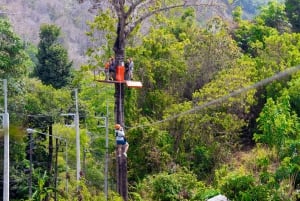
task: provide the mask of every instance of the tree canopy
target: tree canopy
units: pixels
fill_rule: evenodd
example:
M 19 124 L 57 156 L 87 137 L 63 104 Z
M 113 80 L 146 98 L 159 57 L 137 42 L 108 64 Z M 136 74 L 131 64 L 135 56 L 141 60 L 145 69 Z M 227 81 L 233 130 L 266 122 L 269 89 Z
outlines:
M 61 88 L 65 86 L 70 83 L 72 62 L 69 62 L 67 51 L 59 42 L 60 28 L 54 25 L 46 25 L 41 25 L 40 32 L 40 41 L 38 47 L 38 52 L 37 57 L 39 62 L 34 71 L 34 75 L 38 77 L 43 83 L 47 85 L 51 85 L 55 88 Z
M 26 75 L 29 62 L 30 61 L 24 50 L 24 48 L 21 39 L 14 33 L 10 24 L 7 20 L 1 17 L 0 18 L 0 34 L 1 32 L 0 39 L 0 77 L 3 78 L 17 78 Z
M 300 4 L 299 0 L 286 0 L 285 3 L 285 9 L 290 22 L 292 25 L 293 29 L 295 32 L 299 32 L 300 30 Z

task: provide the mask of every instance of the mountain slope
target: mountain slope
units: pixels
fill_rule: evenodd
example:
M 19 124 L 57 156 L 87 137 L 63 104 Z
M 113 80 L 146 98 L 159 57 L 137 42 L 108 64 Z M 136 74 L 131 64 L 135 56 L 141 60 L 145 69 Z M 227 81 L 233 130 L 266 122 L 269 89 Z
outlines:
M 91 45 L 85 34 L 85 30 L 87 30 L 86 22 L 92 20 L 95 14 L 93 14 L 88 11 L 91 6 L 88 0 L 83 3 L 79 3 L 73 0 L 1 0 L 0 5 L 0 12 L 5 13 L 4 15 L 8 16 L 15 31 L 25 42 L 29 42 L 37 45 L 39 41 L 39 29 L 41 24 L 46 23 L 52 23 L 58 25 L 61 29 L 64 45 L 67 49 L 69 54 L 69 58 L 74 61 L 74 68 L 79 68 L 81 64 L 87 61 L 85 54 L 86 50 Z M 233 1 L 233 4 L 230 5 L 227 0 L 221 0 L 227 7 L 226 9 L 221 11 L 216 9 L 223 18 L 229 18 L 232 9 L 236 6 L 242 6 L 246 3 L 242 0 Z M 251 11 L 259 5 L 256 0 L 246 1 L 247 5 L 246 9 L 251 8 Z M 207 17 L 200 13 L 200 18 Z M 197 12 L 203 12 L 200 8 Z M 196 0 L 188 0 L 192 2 Z M 214 11 L 213 14 L 217 14 Z
M 93 20 L 93 15 L 88 12 L 89 4 L 79 4 L 75 3 L 70 0 L 53 0 L 49 1 L 29 0 L 6 0 L 5 4 L 1 3 L 0 6 L 0 10 L 4 11 L 8 17 L 16 33 L 20 35 L 23 40 L 37 45 L 39 41 L 39 33 L 40 25 L 45 23 L 50 24 L 55 24 L 61 27 L 64 47 L 68 49 L 70 59 L 74 61 L 75 68 L 77 68 L 87 60 L 84 55 L 89 43 L 84 31 L 87 29 L 86 20 Z

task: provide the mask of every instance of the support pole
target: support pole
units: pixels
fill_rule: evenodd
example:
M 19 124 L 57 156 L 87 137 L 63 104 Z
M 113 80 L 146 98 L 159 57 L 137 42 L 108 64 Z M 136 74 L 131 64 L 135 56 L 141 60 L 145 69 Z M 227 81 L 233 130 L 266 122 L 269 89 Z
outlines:
M 117 190 L 118 192 L 122 197 L 124 201 L 128 201 L 128 189 L 127 172 L 127 157 L 126 157 L 122 154 L 121 153 L 121 157 L 118 157 L 117 155 Z M 124 148 L 122 148 L 122 153 L 123 153 L 124 152 Z
M 109 144 L 108 139 L 108 131 L 109 133 L 108 126 L 109 126 L 108 123 L 108 115 L 109 117 L 108 110 L 108 104 L 106 104 L 106 115 L 105 122 L 106 134 L 105 151 L 106 151 L 105 154 L 105 179 L 104 183 L 105 199 L 107 201 L 108 199 L 108 167 L 109 157 L 108 148 Z
M 66 195 L 68 199 L 68 187 L 69 189 L 68 184 L 69 177 L 68 168 L 68 148 L 67 150 L 68 145 L 66 139 L 65 142 L 65 154 L 66 168 L 66 177 L 65 175 L 66 181 Z
M 33 136 L 33 132 L 32 130 L 28 130 L 29 136 L 29 142 L 30 140 L 29 145 L 30 143 L 29 149 L 30 163 L 29 178 L 29 200 L 33 199 L 32 198 L 32 178 L 33 164 L 32 166 L 33 160 L 32 156 L 33 148 L 33 139 L 32 134 Z
M 76 176 L 77 182 L 77 192 L 79 189 L 80 171 L 81 171 L 80 158 L 80 142 L 79 125 L 79 120 L 78 103 L 78 89 L 75 89 L 75 100 L 76 112 L 74 117 L 76 132 L 76 164 L 77 172 Z
M 122 196 L 124 201 L 128 201 L 128 189 L 127 172 L 127 157 L 125 157 L 122 153 L 121 160 L 121 165 L 120 170 L 121 168 L 121 178 L 120 176 L 121 182 L 121 191 L 122 189 L 121 194 Z M 124 146 L 122 149 L 122 152 L 124 152 Z
M 55 147 L 55 169 L 54 184 L 55 189 L 54 196 L 54 200 L 57 201 L 57 186 L 58 170 L 58 153 L 59 147 L 58 138 L 56 138 L 55 141 L 56 146 Z
M 4 163 L 3 182 L 3 201 L 9 201 L 9 116 L 7 108 L 7 81 L 5 78 L 3 81 L 4 99 L 4 109 L 3 120 L 4 138 Z
M 117 164 L 117 189 L 118 193 L 122 196 L 123 200 L 126 201 L 128 200 L 128 195 L 127 174 L 127 158 L 122 154 L 121 153 L 121 157 L 118 157 L 118 150 L 116 150 L 116 154 L 117 160 L 116 158 Z M 124 83 L 115 83 L 115 122 L 123 126 L 124 126 L 125 122 L 124 121 L 124 100 L 125 88 Z M 124 152 L 123 147 L 122 149 L 122 153 Z M 120 57 L 119 60 L 120 62 Z

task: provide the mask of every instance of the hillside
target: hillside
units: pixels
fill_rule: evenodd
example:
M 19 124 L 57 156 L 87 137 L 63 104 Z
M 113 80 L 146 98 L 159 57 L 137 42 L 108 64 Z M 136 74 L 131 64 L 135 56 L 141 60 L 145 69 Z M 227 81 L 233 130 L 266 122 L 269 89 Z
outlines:
M 63 43 L 68 50 L 70 59 L 74 61 L 75 67 L 79 67 L 86 59 L 84 55 L 86 50 L 89 45 L 89 42 L 85 34 L 86 28 L 87 30 L 86 21 L 93 19 L 93 15 L 87 11 L 90 6 L 88 3 L 82 4 L 78 4 L 68 0 L 56 0 L 46 1 L 32 0 L 28 1 L 20 0 L 7 0 L 3 3 L 0 3 L 1 10 L 7 13 L 16 33 L 20 35 L 25 42 L 30 42 L 37 45 L 39 41 L 39 29 L 41 24 L 48 23 L 56 24 L 61 27 L 61 31 L 63 35 Z
M 74 61 L 74 67 L 79 68 L 81 64 L 87 61 L 85 54 L 86 50 L 91 45 L 85 34 L 85 30 L 87 30 L 86 22 L 92 20 L 95 14 L 95 13 L 88 12 L 92 5 L 87 0 L 82 3 L 75 3 L 71 0 L 42 0 L 44 1 L 36 0 L 1 0 L 0 5 L 0 10 L 8 16 L 15 31 L 25 42 L 29 42 L 36 45 L 39 41 L 39 29 L 41 24 L 46 23 L 51 23 L 56 24 L 61 27 L 62 31 L 64 44 L 68 51 L 70 59 Z M 236 6 L 241 6 L 245 8 L 245 16 L 250 16 L 254 14 L 258 5 L 263 3 L 265 1 L 259 1 L 260 3 L 254 0 L 245 2 L 241 1 L 236 1 L 230 6 L 227 1 L 223 0 L 224 4 L 228 7 L 225 9 L 217 9 L 213 12 L 217 12 L 224 18 L 230 18 L 230 11 Z M 203 15 L 201 9 L 197 9 L 199 15 L 198 20 L 202 20 L 207 15 Z

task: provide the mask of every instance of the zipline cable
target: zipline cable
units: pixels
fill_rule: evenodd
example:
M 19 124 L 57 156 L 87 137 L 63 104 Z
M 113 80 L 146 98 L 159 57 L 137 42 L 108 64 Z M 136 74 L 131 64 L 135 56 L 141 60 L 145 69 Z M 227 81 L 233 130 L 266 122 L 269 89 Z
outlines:
M 232 97 L 239 95 L 250 90 L 258 88 L 266 85 L 276 80 L 279 80 L 292 74 L 295 73 L 300 70 L 300 65 L 294 67 L 292 67 L 278 73 L 272 76 L 262 80 L 252 85 L 242 88 L 236 90 L 228 94 L 216 99 L 195 107 L 191 109 L 174 115 L 165 119 L 147 124 L 148 125 L 134 126 L 129 128 L 129 129 L 140 128 L 147 126 L 149 126 L 163 123 L 191 113 L 194 112 L 198 111 L 213 105 L 217 105 L 219 103 L 223 102 L 229 98 Z

